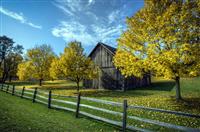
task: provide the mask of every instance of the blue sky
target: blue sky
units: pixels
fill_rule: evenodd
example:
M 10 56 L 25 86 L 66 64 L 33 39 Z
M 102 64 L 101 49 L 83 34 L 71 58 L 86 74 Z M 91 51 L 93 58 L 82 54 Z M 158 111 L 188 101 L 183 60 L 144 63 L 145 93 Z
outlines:
M 16 43 L 23 45 L 25 49 L 28 49 L 40 44 L 50 44 L 54 50 L 57 54 L 62 53 L 67 43 L 73 40 L 81 41 L 85 50 L 87 54 L 93 49 L 98 42 L 103 42 L 111 46 L 116 47 L 117 43 L 116 40 L 120 35 L 126 28 L 126 24 L 125 21 L 127 16 L 131 16 L 141 8 L 142 8 L 144 4 L 143 0 L 0 0 L 0 35 L 6 35 L 9 37 L 13 38 Z

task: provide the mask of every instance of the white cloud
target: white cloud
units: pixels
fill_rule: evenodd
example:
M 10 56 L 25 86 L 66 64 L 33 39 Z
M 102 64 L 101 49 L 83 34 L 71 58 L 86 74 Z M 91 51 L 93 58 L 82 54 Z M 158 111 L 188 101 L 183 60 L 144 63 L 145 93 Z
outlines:
M 57 7 L 63 11 L 65 13 L 71 16 L 75 15 L 74 14 L 62 5 L 56 4 L 55 3 L 56 7 Z
M 98 20 L 99 18 L 93 13 L 88 11 L 87 10 L 86 15 L 91 16 L 94 20 Z
M 52 29 L 52 34 L 56 37 L 61 37 L 67 42 L 69 42 L 75 40 L 79 41 L 83 43 L 83 45 L 91 45 L 95 43 L 95 39 L 92 35 L 88 33 L 85 26 L 77 22 L 68 22 L 62 21 L 59 26 L 56 27 Z
M 120 16 L 120 12 L 121 11 L 117 10 L 112 12 L 108 15 L 109 24 L 110 23 L 117 21 L 119 20 L 117 20 Z
M 92 25 L 92 28 L 95 33 L 98 40 L 102 40 L 101 41 L 109 44 L 110 43 L 115 43 L 116 41 L 116 37 L 120 36 L 120 35 L 122 32 L 124 28 L 123 26 L 119 24 L 120 25 L 107 27 L 106 26 L 102 26 Z
M 36 25 L 30 22 L 26 22 L 29 26 L 40 29 L 42 28 L 42 26 Z
M 90 27 L 87 27 L 77 22 L 69 22 L 61 21 L 59 25 L 58 26 L 53 28 L 52 31 L 53 36 L 62 38 L 67 42 L 69 42 L 75 40 L 82 42 L 84 46 L 93 45 L 94 45 L 99 41 L 110 44 L 112 44 L 116 42 L 116 37 L 118 37 L 121 33 L 123 29 L 123 26 L 121 25 L 108 27 L 99 25 L 92 25 L 90 31 L 87 29 Z
M 66 42 L 73 40 L 81 41 L 84 45 L 94 45 L 99 41 L 109 44 L 116 44 L 116 40 L 120 35 L 125 28 L 124 22 L 123 22 L 125 17 L 124 14 L 125 14 L 121 8 L 122 7 L 114 8 L 110 4 L 110 8 L 106 8 L 109 6 L 105 6 L 105 2 L 101 1 L 102 2 L 95 3 L 95 0 L 61 0 L 63 1 L 56 0 L 56 1 L 55 5 L 66 13 L 67 17 L 68 16 L 66 20 L 68 22 L 63 21 L 57 26 L 52 29 L 52 33 L 55 37 L 59 37 L 63 38 Z
M 93 5 L 95 2 L 95 0 L 88 0 L 88 6 Z
M 89 1 L 83 0 L 55 0 L 55 1 L 54 5 L 59 8 L 65 12 L 69 15 L 71 16 L 77 13 L 77 12 L 82 13 L 88 10 L 89 9 L 91 8 L 89 7 L 95 3 L 95 0 L 87 0 Z
M 1 13 L 10 17 L 21 22 L 21 23 L 26 24 L 34 28 L 36 28 L 41 29 L 42 27 L 43 26 L 36 25 L 32 23 L 27 21 L 27 20 L 22 13 L 19 14 L 8 10 L 4 8 L 1 6 L 0 7 L 0 11 Z
M 78 11 L 79 11 L 83 10 L 86 5 L 84 5 L 82 0 L 56 0 L 56 1 L 55 5 L 58 6 L 56 5 L 62 6 L 63 9 L 62 10 L 65 8 L 65 10 L 67 10 L 74 13 Z

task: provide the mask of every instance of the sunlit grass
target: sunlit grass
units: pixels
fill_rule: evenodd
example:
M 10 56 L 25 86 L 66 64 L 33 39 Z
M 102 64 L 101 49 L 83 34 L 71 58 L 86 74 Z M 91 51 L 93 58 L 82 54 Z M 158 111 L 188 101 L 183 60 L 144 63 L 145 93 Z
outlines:
M 124 92 L 118 91 L 102 90 L 92 89 L 83 89 L 82 87 L 80 91 L 83 96 L 108 100 L 119 102 L 123 102 L 124 98 L 128 100 L 128 105 L 137 105 L 158 108 L 186 112 L 196 114 L 200 114 L 200 78 L 192 78 L 194 79 L 185 78 L 181 80 L 181 93 L 183 97 L 184 101 L 177 102 L 175 99 L 175 90 L 174 88 L 175 84 L 173 80 L 167 80 L 160 78 L 154 78 L 151 86 L 147 87 L 139 88 L 132 90 Z M 173 115 L 169 114 L 165 114 L 156 112 L 152 112 L 141 110 L 128 110 L 129 115 L 133 115 L 145 118 L 152 119 L 175 124 L 189 127 L 200 128 L 200 120 L 198 119 L 187 118 Z M 53 94 L 70 95 L 77 96 L 76 84 L 70 81 L 60 80 L 54 81 L 45 81 L 43 86 L 39 87 L 37 83 L 31 84 L 20 82 L 13 82 L 14 85 L 15 83 L 19 89 L 24 85 L 28 88 L 33 88 L 37 87 L 41 90 L 47 91 L 52 90 Z M 161 130 L 168 130 L 158 126 L 142 123 L 136 121 L 128 120 L 129 123 L 139 127 L 148 128 L 152 128 L 155 130 L 163 131 Z M 81 104 L 82 103 L 104 108 L 117 111 L 122 111 L 122 108 L 114 108 L 111 106 L 102 105 L 98 103 L 90 102 L 82 100 Z M 121 120 L 121 118 L 112 116 L 112 115 L 105 114 L 92 110 L 81 108 L 82 109 L 97 115 L 105 117 L 109 117 L 111 119 Z M 71 101 L 76 101 L 75 99 Z M 71 99 L 66 99 L 69 100 Z
M 95 121 L 87 118 L 75 118 L 75 114 L 71 112 L 58 111 L 53 109 L 48 109 L 47 106 L 38 104 L 39 103 L 32 103 L 31 101 L 14 96 L 5 93 L 0 91 L 0 107 L 1 105 L 0 112 L 0 130 L 3 132 L 26 132 L 30 131 L 35 132 L 62 132 L 66 131 L 71 132 L 78 132 L 82 131 L 85 132 L 92 131 L 90 132 L 100 131 L 104 132 L 111 131 L 119 131 L 119 128 L 115 128 L 114 126 L 110 126 L 104 123 Z

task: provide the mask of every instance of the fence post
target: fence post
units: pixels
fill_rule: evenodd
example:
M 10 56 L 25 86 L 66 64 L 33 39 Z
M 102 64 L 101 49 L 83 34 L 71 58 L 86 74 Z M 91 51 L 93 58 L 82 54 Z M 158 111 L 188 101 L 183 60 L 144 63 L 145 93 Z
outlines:
M 21 97 L 22 99 L 24 94 L 25 88 L 25 86 L 23 86 L 22 93 L 21 92 Z
M 15 85 L 13 85 L 12 94 L 13 96 L 15 92 Z
M 37 92 L 37 88 L 36 87 L 34 92 L 33 99 L 33 104 L 35 101 Z
M 51 108 L 51 97 L 52 91 L 50 89 L 49 93 L 48 104 L 48 108 Z
M 78 94 L 77 103 L 76 114 L 76 118 L 78 118 L 80 105 L 80 101 L 81 93 Z
M 2 82 L 1 90 L 3 90 L 3 86 L 4 86 Z
M 6 93 L 8 93 L 9 87 L 9 85 L 7 85 Z
M 126 131 L 127 115 L 127 109 L 128 105 L 127 104 L 127 100 L 124 100 L 123 105 L 123 117 L 122 130 L 124 132 Z

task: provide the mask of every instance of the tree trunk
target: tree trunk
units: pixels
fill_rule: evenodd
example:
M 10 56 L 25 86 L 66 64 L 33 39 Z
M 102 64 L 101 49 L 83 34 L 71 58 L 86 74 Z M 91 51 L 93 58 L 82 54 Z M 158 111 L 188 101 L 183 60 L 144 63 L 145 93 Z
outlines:
M 39 86 L 42 86 L 42 79 L 39 79 Z
M 12 80 L 12 76 L 9 76 L 9 82 L 13 81 Z
M 79 80 L 77 83 L 77 91 L 79 91 Z
M 176 99 L 177 101 L 182 99 L 180 89 L 180 77 L 176 77 L 175 82 L 176 80 Z
M 151 85 L 151 73 L 148 77 L 148 85 Z

